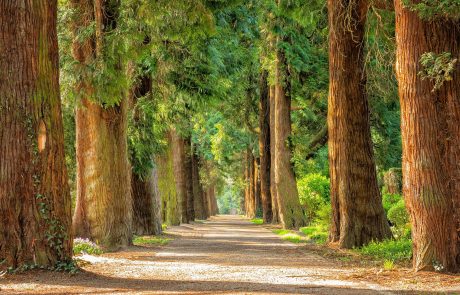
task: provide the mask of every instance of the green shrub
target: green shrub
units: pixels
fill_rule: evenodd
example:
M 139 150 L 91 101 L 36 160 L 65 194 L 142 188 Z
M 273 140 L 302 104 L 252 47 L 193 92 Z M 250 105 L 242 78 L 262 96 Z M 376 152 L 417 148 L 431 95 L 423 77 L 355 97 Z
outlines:
M 74 239 L 73 247 L 73 251 L 74 255 L 84 254 L 97 255 L 103 254 L 103 252 L 101 248 L 96 244 L 88 239 L 87 239 L 78 238 Z
M 402 200 L 402 196 L 398 194 L 392 194 L 384 193 L 382 197 L 382 204 L 387 215 L 388 213 L 388 212 L 391 208 L 392 207 L 400 201 Z
M 380 242 L 372 242 L 365 246 L 356 250 L 361 254 L 375 258 L 384 260 L 397 261 L 407 261 L 411 259 L 412 255 L 412 241 L 409 239 L 400 239 L 398 240 L 387 240 Z
M 308 174 L 298 181 L 297 185 L 298 185 L 300 203 L 301 203 L 305 210 L 306 214 L 310 221 L 312 221 L 317 217 L 317 213 L 320 208 L 325 204 L 330 203 L 330 180 L 326 177 L 320 174 L 312 173 L 314 174 Z

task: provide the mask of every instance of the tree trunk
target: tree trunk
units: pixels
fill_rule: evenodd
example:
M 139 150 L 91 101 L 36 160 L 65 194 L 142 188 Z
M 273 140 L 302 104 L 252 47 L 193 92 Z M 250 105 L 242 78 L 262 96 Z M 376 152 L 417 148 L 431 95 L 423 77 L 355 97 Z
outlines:
M 271 159 L 270 148 L 270 107 L 268 82 L 267 80 L 268 72 L 264 71 L 261 75 L 259 89 L 260 89 L 259 120 L 259 126 L 260 130 L 259 141 L 260 165 L 260 194 L 262 202 L 263 219 L 264 223 L 271 223 L 273 215 L 272 210 L 272 202 L 270 190 L 270 163 Z
M 91 79 L 83 75 L 80 82 L 76 87 L 82 98 L 80 106 L 77 110 L 76 117 L 77 134 L 76 139 L 77 169 L 77 194 L 76 207 L 73 220 L 73 231 L 76 236 L 92 239 L 108 250 L 116 250 L 131 243 L 132 213 L 132 206 L 131 189 L 127 148 L 127 117 L 128 101 L 124 93 L 120 93 L 120 102 L 114 107 L 104 107 L 90 100 L 94 98 L 94 88 L 98 85 L 92 85 Z M 88 38 L 82 43 L 75 39 L 73 50 L 74 58 L 84 67 L 103 53 L 104 33 L 115 28 L 118 7 L 117 3 L 98 1 L 92 2 L 84 0 L 73 0 L 74 7 L 79 10 L 80 14 L 74 25 L 74 31 L 85 28 L 94 21 L 96 25 L 96 32 L 94 38 Z
M 187 196 L 186 191 L 185 168 L 185 158 L 184 141 L 177 133 L 174 129 L 171 131 L 172 137 L 172 146 L 173 156 L 174 172 L 178 202 L 180 206 L 181 219 L 182 223 L 187 223 L 189 220 L 187 216 Z
M 158 185 L 158 175 L 155 167 L 144 179 L 133 173 L 132 178 L 133 209 L 133 233 L 137 235 L 158 235 L 162 233 L 161 210 L 161 200 Z
M 291 99 L 289 93 L 289 80 L 285 57 L 281 49 L 277 49 L 276 72 L 275 97 L 274 115 L 275 117 L 275 149 L 273 150 L 275 154 L 275 181 L 278 205 L 279 218 L 283 228 L 298 228 L 306 224 L 304 213 L 299 201 L 296 180 L 292 163 L 291 162 L 291 152 L 288 141 L 291 134 L 291 120 L 290 116 L 291 104 Z
M 460 22 L 443 18 L 438 18 L 432 21 L 424 21 L 415 13 L 403 7 L 401 1 L 395 1 L 396 15 L 397 69 L 402 118 L 403 164 L 403 191 L 412 222 L 413 252 L 413 262 L 415 270 L 430 270 L 437 266 L 441 269 L 454 272 L 460 270 L 460 242 L 459 237 L 460 217 L 460 66 L 457 62 L 451 81 L 446 81 L 438 90 L 434 90 L 434 83 L 429 80 L 423 80 L 418 74 L 422 69 L 420 62 L 421 55 L 427 52 L 441 53 L 449 52 L 457 59 L 460 55 Z
M 158 184 L 161 197 L 162 200 L 165 205 L 164 210 L 165 208 L 164 214 L 165 218 L 164 221 L 169 225 L 180 225 L 180 205 L 178 201 L 176 190 L 176 183 L 174 175 L 173 152 L 172 141 L 172 137 L 171 133 L 166 135 L 168 144 L 166 149 L 162 155 L 156 157 L 156 163 L 158 174 Z
M 53 266 L 57 263 L 70 261 L 72 254 L 72 237 L 70 232 L 71 212 L 71 203 L 64 154 L 64 139 L 59 86 L 59 65 L 56 23 L 57 17 L 57 1 L 36 0 L 32 1 L 15 0 L 17 1 L 0 1 L 0 92 L 0 215 L 2 219 L 0 223 L 0 261 L 5 260 L 5 266 L 15 268 L 21 265 L 30 264 Z
M 206 207 L 207 207 L 206 203 L 203 189 L 200 178 L 200 159 L 192 147 L 192 180 L 194 200 L 195 216 L 198 219 L 202 220 L 206 220 L 208 216 L 206 214 Z
M 370 134 L 369 111 L 366 89 L 366 80 L 364 70 L 364 29 L 366 20 L 367 6 L 367 1 L 333 0 L 328 0 L 330 32 L 330 80 L 328 120 L 329 132 L 329 154 L 331 185 L 331 197 L 333 218 L 329 242 L 338 243 L 339 247 L 346 248 L 358 247 L 368 243 L 373 240 L 381 240 L 392 236 L 382 205 L 381 197 L 377 182 L 376 171 Z
M 194 197 L 193 188 L 193 176 L 192 169 L 193 171 L 192 162 L 192 149 L 190 136 L 184 140 L 185 153 L 184 170 L 185 171 L 184 175 L 186 191 L 187 207 L 187 214 L 188 222 L 195 220 Z
M 270 119 L 269 117 L 270 123 L 270 192 L 272 203 L 272 223 L 277 224 L 280 222 L 279 217 L 279 206 L 278 197 L 276 189 L 275 178 L 275 86 L 270 86 L 269 97 Z

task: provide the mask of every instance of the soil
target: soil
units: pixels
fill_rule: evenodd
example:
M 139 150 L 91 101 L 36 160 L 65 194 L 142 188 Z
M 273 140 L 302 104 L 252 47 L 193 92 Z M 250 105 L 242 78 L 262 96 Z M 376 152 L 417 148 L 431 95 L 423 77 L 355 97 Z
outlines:
M 119 252 L 105 254 L 98 256 L 85 255 L 78 257 L 82 262 L 82 271 L 77 274 L 41 271 L 34 271 L 0 277 L 0 294 L 322 294 L 326 295 L 339 294 L 460 294 L 460 276 L 434 273 L 414 273 L 409 268 L 399 267 L 390 271 L 383 271 L 381 265 L 351 255 L 312 245 L 296 244 L 281 240 L 278 236 L 272 233 L 270 227 L 255 225 L 240 216 L 218 216 L 206 221 L 169 228 L 166 234 L 174 239 L 166 246 L 134 246 Z

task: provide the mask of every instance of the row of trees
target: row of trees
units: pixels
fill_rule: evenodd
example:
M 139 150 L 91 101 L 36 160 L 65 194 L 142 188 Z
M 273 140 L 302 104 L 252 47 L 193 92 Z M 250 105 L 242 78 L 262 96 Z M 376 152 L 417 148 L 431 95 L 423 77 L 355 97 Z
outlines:
M 459 244 L 458 230 L 459 162 L 459 79 L 457 57 L 460 53 L 459 8 L 455 0 L 408 2 L 345 0 L 286 1 L 282 0 L 247 1 L 191 0 L 184 1 L 110 0 L 53 1 L 35 0 L 0 3 L 0 71 L 7 74 L 0 77 L 0 208 L 2 219 L 0 226 L 0 260 L 13 267 L 25 264 L 53 265 L 71 259 L 72 236 L 89 237 L 111 251 L 130 244 L 133 234 L 158 234 L 162 223 L 177 224 L 217 214 L 216 195 L 235 195 L 244 190 L 244 211 L 252 218 L 261 210 L 265 222 L 279 223 L 286 228 L 297 228 L 309 223 L 300 204 L 296 182 L 300 175 L 315 172 L 330 175 L 332 218 L 329 241 L 341 247 L 350 248 L 390 237 L 391 233 L 383 210 L 377 175 L 382 170 L 401 165 L 398 120 L 402 120 L 402 158 L 404 193 L 412 223 L 415 269 L 427 269 L 438 263 L 451 272 L 458 270 Z M 397 58 L 395 78 L 392 61 Z
M 437 265 L 446 270 L 457 271 L 460 254 L 458 207 L 458 172 L 459 108 L 458 89 L 460 84 L 457 59 L 459 53 L 458 35 L 459 31 L 458 4 L 448 1 L 443 4 L 422 1 L 419 5 L 399 1 L 371 3 L 352 0 L 337 1 L 328 0 L 329 55 L 329 83 L 327 133 L 320 131 L 318 140 L 328 144 L 331 187 L 332 221 L 328 241 L 344 248 L 360 247 L 373 240 L 380 241 L 392 236 L 382 205 L 381 193 L 379 189 L 372 139 L 367 80 L 366 60 L 369 50 L 366 46 L 367 17 L 370 9 L 395 13 L 396 55 L 396 69 L 401 105 L 401 117 L 403 152 L 403 191 L 411 218 L 414 254 L 413 261 L 416 270 L 431 269 Z M 248 151 L 245 176 L 249 184 L 245 194 L 245 212 L 250 217 L 254 217 L 258 208 L 262 209 L 265 222 L 280 222 L 285 228 L 296 228 L 306 223 L 299 204 L 295 178 L 289 146 L 289 138 L 291 131 L 290 112 L 296 111 L 290 104 L 290 97 L 296 90 L 292 87 L 295 69 L 293 61 L 285 59 L 297 42 L 286 28 L 295 20 L 287 11 L 295 9 L 296 4 L 277 2 L 275 22 L 276 29 L 272 30 L 272 40 L 263 46 L 275 56 L 275 64 L 272 69 L 273 81 L 266 82 L 266 73 L 261 73 L 260 108 L 259 159 L 254 158 L 252 151 Z M 254 185 L 259 180 L 260 187 Z

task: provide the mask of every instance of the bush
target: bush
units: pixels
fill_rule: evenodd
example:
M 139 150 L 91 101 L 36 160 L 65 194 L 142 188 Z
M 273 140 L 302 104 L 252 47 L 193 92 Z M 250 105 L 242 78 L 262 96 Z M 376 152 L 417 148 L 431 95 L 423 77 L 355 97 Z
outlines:
M 403 238 L 398 240 L 387 240 L 380 242 L 373 242 L 357 250 L 361 254 L 365 255 L 379 259 L 393 261 L 407 261 L 411 259 L 412 255 L 412 240 Z
M 74 255 L 85 254 L 95 255 L 99 255 L 103 253 L 102 249 L 96 244 L 88 239 L 76 238 L 75 240 L 74 238 L 73 251 Z
M 395 226 L 400 227 L 404 227 L 409 221 L 409 216 L 407 212 L 404 200 L 402 199 L 392 207 L 389 209 L 388 214 L 388 218 Z
M 328 178 L 320 174 L 313 173 L 315 174 L 308 174 L 298 181 L 299 198 L 301 203 L 305 210 L 306 214 L 310 221 L 313 221 L 318 216 L 318 212 L 321 207 L 330 202 L 330 182 Z
M 387 215 L 388 213 L 388 211 L 396 204 L 400 201 L 402 200 L 402 196 L 398 194 L 392 194 L 384 193 L 382 197 L 382 204 Z

